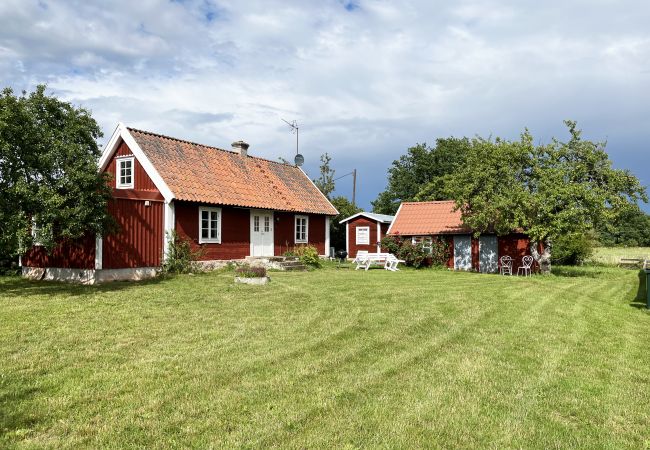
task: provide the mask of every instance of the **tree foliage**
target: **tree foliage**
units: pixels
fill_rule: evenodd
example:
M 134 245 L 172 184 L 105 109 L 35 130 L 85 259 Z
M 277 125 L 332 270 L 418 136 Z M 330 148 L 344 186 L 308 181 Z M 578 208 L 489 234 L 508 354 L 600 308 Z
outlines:
M 470 140 L 466 138 L 455 138 L 451 137 L 436 140 L 436 145 L 430 148 L 424 143 L 410 147 L 405 154 L 393 162 L 388 172 L 388 184 L 386 190 L 382 192 L 372 204 L 374 213 L 395 214 L 401 202 L 406 201 L 440 200 L 448 198 L 445 180 L 451 174 L 465 161 L 465 155 L 470 144 Z
M 610 222 L 603 223 L 597 228 L 599 242 L 605 246 L 620 246 L 631 247 L 640 246 L 645 247 L 650 246 L 650 216 L 642 211 L 637 205 L 633 205 L 629 208 L 625 208 Z
M 503 235 L 517 229 L 526 232 L 531 239 L 531 252 L 545 273 L 549 271 L 553 239 L 573 233 L 584 233 L 616 217 L 620 212 L 640 200 L 647 201 L 645 189 L 629 171 L 614 169 L 605 150 L 605 144 L 583 140 L 575 122 L 565 121 L 571 138 L 564 143 L 554 138 L 549 145 L 534 145 L 532 135 L 526 130 L 518 141 L 476 138 L 471 141 L 464 165 L 460 166 L 448 179 L 446 184 L 463 216 L 464 223 L 478 232 L 493 231 Z M 544 243 L 544 252 L 540 255 L 537 250 L 537 243 Z
M 337 250 L 341 250 L 346 248 L 346 241 L 345 243 L 346 235 L 345 224 L 339 224 L 340 221 L 357 213 L 362 211 L 362 209 L 355 206 L 345 196 L 338 196 L 331 199 L 331 202 L 339 212 L 339 214 L 330 220 L 330 245 Z
M 111 228 L 112 222 L 105 206 L 111 194 L 106 178 L 97 172 L 97 163 L 100 153 L 96 140 L 103 134 L 87 109 L 77 107 L 45 94 L 45 86 L 40 85 L 33 93 L 16 96 L 11 88 L 4 89 L 0 95 L 0 208 L 0 253 L 15 255 L 21 246 L 27 247 L 32 244 L 32 220 L 36 221 L 41 230 L 39 241 L 50 250 L 58 239 L 76 239 L 88 233 L 102 233 Z
M 331 158 L 326 151 L 320 158 L 321 162 L 319 179 L 313 180 L 314 183 L 328 199 L 335 188 L 334 178 L 335 170 L 330 167 Z

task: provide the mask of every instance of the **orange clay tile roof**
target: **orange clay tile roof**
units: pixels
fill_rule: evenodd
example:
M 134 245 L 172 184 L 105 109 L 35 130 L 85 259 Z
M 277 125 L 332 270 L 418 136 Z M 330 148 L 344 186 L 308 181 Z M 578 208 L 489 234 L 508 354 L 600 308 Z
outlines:
M 336 215 L 337 211 L 299 167 L 250 156 L 243 157 L 233 152 L 135 129 L 129 128 L 130 133 L 178 200 L 192 201 L 204 203 L 331 215 Z
M 468 233 L 468 229 L 463 226 L 460 211 L 454 211 L 455 201 L 432 201 L 430 202 L 404 202 L 402 203 L 391 227 L 389 234 L 397 234 L 409 236 L 420 235 L 453 234 Z

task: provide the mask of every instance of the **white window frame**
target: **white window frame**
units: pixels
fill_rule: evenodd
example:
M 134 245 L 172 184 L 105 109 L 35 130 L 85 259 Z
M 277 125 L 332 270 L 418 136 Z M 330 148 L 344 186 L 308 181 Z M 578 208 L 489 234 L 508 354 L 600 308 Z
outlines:
M 38 224 L 37 219 L 36 217 L 33 217 L 32 220 L 31 237 L 32 235 L 32 244 L 35 246 L 43 246 L 42 239 L 42 235 L 43 231 L 42 226 Z
M 198 222 L 199 240 L 199 244 L 210 243 L 221 243 L 222 214 L 221 208 L 209 207 L 199 207 Z M 209 219 L 212 212 L 217 212 L 218 216 L 217 221 L 217 238 L 203 238 L 202 235 L 203 228 L 202 227 L 202 220 L 203 212 L 208 212 Z M 208 224 L 208 235 L 210 235 L 210 224 Z
M 297 244 L 304 244 L 308 243 L 309 223 L 309 217 L 304 215 L 296 215 L 294 219 L 294 242 Z M 297 234 L 298 221 L 304 219 L 305 221 L 304 239 L 298 239 Z
M 432 253 L 432 244 L 433 238 L 430 236 L 416 236 L 412 237 L 412 244 L 415 245 L 419 243 L 423 244 L 423 250 L 429 254 Z
M 135 160 L 134 156 L 130 156 L 126 157 L 120 157 L 116 158 L 116 189 L 131 189 L 134 187 L 135 169 Z M 128 161 L 131 165 L 131 179 L 130 183 L 121 183 L 121 174 L 122 164 Z
M 360 226 L 362 227 L 357 226 L 355 230 L 355 241 L 356 245 L 370 245 L 370 227 L 368 226 Z M 367 241 L 363 242 L 359 240 L 359 230 L 361 230 L 364 229 L 366 230 Z

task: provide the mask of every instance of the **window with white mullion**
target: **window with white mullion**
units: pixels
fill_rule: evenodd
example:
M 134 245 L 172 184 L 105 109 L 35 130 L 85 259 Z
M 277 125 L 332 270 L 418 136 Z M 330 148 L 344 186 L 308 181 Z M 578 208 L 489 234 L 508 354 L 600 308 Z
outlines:
M 221 243 L 221 208 L 215 208 L 201 207 L 199 210 L 199 243 Z
M 308 216 L 295 216 L 295 243 L 308 243 Z
M 116 188 L 120 189 L 133 188 L 134 184 L 134 157 L 128 157 L 124 158 L 116 158 Z

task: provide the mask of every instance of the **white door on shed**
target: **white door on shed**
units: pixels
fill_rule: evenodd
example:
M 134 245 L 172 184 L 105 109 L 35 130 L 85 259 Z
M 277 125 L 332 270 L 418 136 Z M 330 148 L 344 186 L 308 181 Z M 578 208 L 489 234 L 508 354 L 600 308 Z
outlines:
M 273 212 L 269 211 L 251 210 L 250 238 L 251 240 L 251 256 L 274 256 L 273 220 Z
M 471 237 L 464 235 L 454 236 L 454 270 L 471 270 L 472 265 L 471 264 L 472 260 L 471 255 Z
M 487 235 L 479 237 L 479 267 L 481 273 L 496 273 L 498 270 L 498 246 L 497 237 L 493 235 Z

